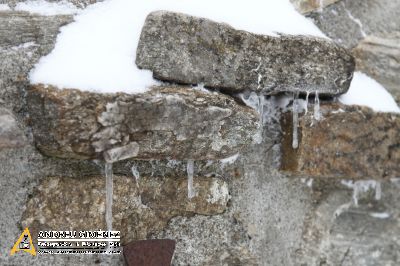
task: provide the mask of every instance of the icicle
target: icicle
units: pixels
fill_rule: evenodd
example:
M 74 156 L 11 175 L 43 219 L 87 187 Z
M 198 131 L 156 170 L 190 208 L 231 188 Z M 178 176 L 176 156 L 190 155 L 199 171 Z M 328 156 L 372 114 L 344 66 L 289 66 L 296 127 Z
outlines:
M 246 94 L 239 94 L 239 96 L 243 101 L 246 105 L 252 108 L 258 112 L 260 117 L 260 129 L 254 137 L 253 140 L 254 138 L 255 143 L 259 144 L 262 143 L 263 130 L 264 120 L 264 106 L 266 101 L 264 95 L 259 95 L 254 92 L 252 92 L 247 96 L 244 95 Z
M 293 116 L 293 130 L 292 143 L 292 147 L 293 149 L 297 149 L 299 145 L 298 140 L 298 122 L 299 124 L 298 117 L 298 101 L 299 93 L 296 93 L 295 95 L 294 93 L 292 114 Z
M 133 175 L 136 181 L 136 185 L 138 192 L 139 196 L 138 196 L 140 204 L 141 203 L 142 203 L 141 195 L 140 178 L 140 174 L 138 169 L 136 165 L 133 165 L 131 168 L 132 175 Z
M 188 184 L 188 198 L 190 199 L 194 197 L 196 195 L 193 183 L 194 171 L 194 161 L 192 160 L 188 160 L 187 162 L 187 166 Z
M 322 13 L 323 11 L 324 6 L 323 5 L 323 0 L 319 0 L 318 12 Z
M 382 196 L 382 194 L 381 183 L 378 181 L 377 180 L 374 189 L 375 187 L 375 200 L 381 200 Z
M 320 110 L 320 102 L 319 98 L 318 91 L 316 91 L 315 94 L 314 112 L 314 119 L 318 121 L 321 120 L 322 116 Z
M 140 187 L 139 183 L 140 179 L 140 174 L 138 170 L 136 165 L 133 165 L 131 168 L 132 175 L 135 177 L 136 183 L 137 188 L 139 189 Z
M 305 110 L 305 115 L 307 115 L 308 111 L 308 105 L 309 99 L 310 91 L 307 91 L 306 97 Z
M 112 214 L 113 194 L 113 167 L 112 163 L 106 163 L 105 166 L 106 186 L 106 201 L 105 205 L 106 205 L 105 217 L 107 229 L 107 231 L 112 231 L 112 224 L 113 218 Z M 109 251 L 112 249 L 110 245 L 107 249 Z
M 259 112 L 260 118 L 260 124 L 261 126 L 264 125 L 264 110 L 265 100 L 265 96 L 263 95 L 259 95 L 258 114 Z
M 105 218 L 106 220 L 107 230 L 111 231 L 112 229 L 112 217 L 113 189 L 113 167 L 112 163 L 106 163 L 105 165 L 106 185 L 106 214 Z

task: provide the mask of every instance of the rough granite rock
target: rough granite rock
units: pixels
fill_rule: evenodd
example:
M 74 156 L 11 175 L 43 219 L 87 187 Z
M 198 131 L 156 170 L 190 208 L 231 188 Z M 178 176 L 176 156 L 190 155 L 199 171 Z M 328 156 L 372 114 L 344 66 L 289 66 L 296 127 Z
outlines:
M 323 201 L 318 204 L 311 210 L 304 222 L 303 243 L 296 253 L 296 265 L 361 265 L 365 266 L 374 265 L 400 265 L 400 225 L 399 221 L 400 215 L 398 204 L 400 197 L 400 182 L 389 181 L 375 184 L 376 188 L 371 186 L 374 182 L 369 180 L 355 182 L 364 188 L 357 193 L 345 189 L 344 184 L 340 188 L 328 190 Z M 355 198 L 359 200 L 355 205 Z
M 186 84 L 198 84 L 202 83 L 207 87 L 235 92 L 247 89 L 266 94 L 275 94 L 279 92 L 299 92 L 304 93 L 317 91 L 322 95 L 338 95 L 346 92 L 350 84 L 354 68 L 354 59 L 345 49 L 326 39 L 307 36 L 295 36 L 283 35 L 276 37 L 259 35 L 237 30 L 224 23 L 217 23 L 210 20 L 173 12 L 157 11 L 148 15 L 142 31 L 137 51 L 136 63 L 139 68 L 152 70 L 155 78 L 163 80 Z
M 18 12 L 8 11 L 4 12 L 0 11 L 0 46 L 4 48 L 21 45 L 35 45 L 35 42 L 39 42 L 44 44 L 49 42 L 57 36 L 59 28 L 73 21 L 72 16 L 68 15 L 52 16 L 41 16 L 24 12 Z
M 282 118 L 283 136 L 281 169 L 293 175 L 323 178 L 364 179 L 388 179 L 400 176 L 400 115 L 389 113 L 377 113 L 366 107 L 348 106 L 327 103 L 321 106 L 321 113 L 324 118 L 320 121 L 313 121 L 312 115 L 301 116 L 299 126 L 299 149 L 292 149 L 292 113 L 287 113 Z
M 20 128 L 19 128 L 15 119 L 11 112 L 4 108 L 0 107 L 0 149 L 11 148 L 16 148 L 21 147 L 27 145 L 27 140 L 24 134 Z
M 400 93 L 400 31 L 384 34 L 379 35 L 381 36 L 368 36 L 359 43 L 353 50 L 353 54 L 356 60 L 356 68 L 372 77 L 382 84 L 387 89 L 393 93 Z
M 114 176 L 113 203 L 113 229 L 121 231 L 121 239 L 122 245 L 134 240 L 145 239 L 150 233 L 155 233 L 163 229 L 171 218 L 178 216 L 189 216 L 194 214 L 211 215 L 223 213 L 230 198 L 227 184 L 222 180 L 214 178 L 208 178 L 194 177 L 194 186 L 197 192 L 196 196 L 191 199 L 187 198 L 187 178 L 172 178 L 142 177 L 137 185 L 135 178 L 123 176 Z M 81 179 L 62 177 L 49 177 L 43 179 L 26 204 L 26 210 L 23 215 L 22 225 L 29 228 L 32 234 L 36 236 L 38 231 L 43 230 L 96 230 L 101 229 L 106 230 L 105 215 L 105 178 L 100 176 Z
M 290 0 L 290 1 L 300 13 L 305 14 L 314 11 L 320 11 L 325 7 L 336 2 L 341 1 L 339 0 Z
M 46 0 L 46 2 L 63 2 L 61 3 L 69 2 L 73 4 L 77 7 L 80 8 L 84 8 L 91 4 L 102 1 L 104 0 Z M 23 2 L 27 2 L 30 0 L 0 0 L 0 4 L 7 4 L 12 8 L 14 8 L 18 3 Z
M 259 119 L 257 113 L 251 108 L 238 104 L 233 98 L 216 92 L 210 93 L 188 88 L 177 87 L 153 88 L 144 93 L 131 95 L 123 93 L 113 94 L 102 94 L 69 89 L 60 90 L 50 86 L 34 85 L 28 92 L 28 109 L 35 138 L 36 146 L 45 154 L 58 157 L 83 159 L 100 158 L 104 155 L 105 159 L 109 161 L 116 161 L 129 158 L 148 159 L 214 159 L 225 158 L 233 155 L 252 142 L 258 131 L 259 125 Z
M 317 11 L 307 14 L 314 22 L 326 35 L 340 44 L 348 48 L 354 48 L 362 39 L 368 35 L 376 35 L 393 32 L 399 30 L 400 20 L 399 12 L 400 8 L 400 0 L 342 0 L 326 7 L 321 11 Z
M 26 89 L 29 84 L 27 76 L 29 72 L 40 57 L 46 55 L 53 49 L 56 37 L 60 27 L 73 21 L 73 16 L 42 16 L 31 14 L 24 12 L 0 12 L 0 102 L 4 102 L 4 106 L 15 112 L 20 120 L 19 115 L 24 113 L 26 108 L 25 100 L 26 93 Z

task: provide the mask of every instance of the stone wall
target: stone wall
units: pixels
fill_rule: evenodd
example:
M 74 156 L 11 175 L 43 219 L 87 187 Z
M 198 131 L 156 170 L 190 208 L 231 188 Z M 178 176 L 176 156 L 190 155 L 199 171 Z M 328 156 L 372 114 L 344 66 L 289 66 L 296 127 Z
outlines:
M 172 265 L 398 265 L 400 256 L 400 187 L 399 116 L 375 113 L 365 108 L 339 106 L 333 96 L 346 91 L 354 66 L 350 52 L 330 42 L 311 40 L 314 45 L 320 45 L 340 62 L 334 72 L 330 72 L 333 83 L 319 83 L 317 76 L 307 81 L 307 72 L 299 65 L 286 70 L 290 73 L 303 73 L 289 78 L 279 76 L 280 71 L 275 69 L 260 69 L 266 73 L 277 73 L 272 80 L 265 79 L 263 85 L 274 83 L 291 84 L 295 80 L 306 86 L 325 86 L 327 93 L 321 104 L 322 122 L 312 111 L 317 102 L 313 94 L 309 97 L 308 114 L 299 112 L 298 148 L 293 148 L 292 103 L 282 109 L 277 104 L 282 91 L 267 92 L 268 96 L 257 96 L 258 84 L 253 84 L 253 92 L 227 89 L 235 86 L 219 86 L 227 82 L 205 74 L 200 77 L 220 82 L 208 84 L 211 91 L 191 89 L 192 76 L 175 71 L 168 73 L 152 68 L 160 79 L 179 81 L 185 85 L 162 88 L 160 93 L 153 92 L 140 96 L 88 94 L 72 90 L 60 91 L 55 88 L 29 87 L 27 74 L 39 58 L 52 50 L 59 27 L 74 20 L 71 16 L 41 16 L 22 12 L 0 11 L 0 200 L 0 221 L 2 236 L 0 240 L 0 265 L 19 265 L 27 263 L 34 265 L 123 265 L 122 256 L 38 256 L 31 258 L 29 254 L 7 255 L 24 226 L 32 227 L 32 232 L 42 229 L 105 229 L 105 184 L 103 154 L 113 158 L 114 186 L 114 225 L 122 231 L 124 244 L 134 240 L 168 238 L 177 241 Z M 294 1 L 334 41 L 352 50 L 357 68 L 370 74 L 394 92 L 399 91 L 397 76 L 399 47 L 395 30 L 400 24 L 395 14 L 400 1 L 354 1 L 323 1 L 324 8 L 320 11 L 314 1 Z M 271 42 L 286 51 L 306 49 L 310 39 L 299 37 L 295 40 L 284 37 Z M 210 23 L 249 42 L 254 39 L 262 50 L 265 38 Z M 187 159 L 194 159 L 194 198 L 187 198 Z M 141 121 L 129 116 L 136 102 L 148 109 L 150 115 Z M 175 117 L 181 112 L 186 112 L 184 127 L 156 114 L 161 109 Z M 241 79 L 260 62 L 252 60 L 243 63 Z M 331 61 L 316 57 L 308 58 L 328 72 Z M 342 77 L 341 91 L 329 90 L 337 77 Z M 167 149 L 159 154 L 141 147 L 158 145 Z M 81 8 L 93 1 L 70 1 Z M 126 122 L 142 123 L 145 133 Z M 151 69 L 156 63 L 148 61 L 142 67 Z M 0 1 L 13 7 L 17 1 Z M 363 30 L 349 15 L 362 22 Z M 257 112 L 246 106 L 245 102 L 253 104 Z M 86 105 L 78 105 L 77 94 Z M 306 90 L 290 92 L 301 96 Z M 78 120 L 85 121 L 76 132 Z M 110 122 L 119 118 L 121 122 L 117 125 Z M 235 79 L 235 85 L 246 81 Z M 214 48 L 216 56 L 222 51 Z M 198 148 L 189 150 L 192 143 Z M 137 170 L 141 178 L 134 178 Z M 212 87 L 225 88 L 219 91 Z

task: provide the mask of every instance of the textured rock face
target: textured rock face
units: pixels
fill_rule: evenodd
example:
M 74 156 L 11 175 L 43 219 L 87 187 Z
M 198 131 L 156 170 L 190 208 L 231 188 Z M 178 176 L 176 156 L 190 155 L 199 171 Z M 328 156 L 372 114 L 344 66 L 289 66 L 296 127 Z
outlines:
M 4 106 L 16 112 L 24 112 L 26 107 L 25 102 L 25 94 L 28 83 L 27 76 L 34 64 L 38 61 L 40 57 L 45 55 L 53 49 L 56 37 L 60 27 L 73 21 L 72 16 L 40 16 L 23 12 L 0 12 L 0 67 L 1 71 L 0 80 L 0 102 L 4 102 Z
M 11 113 L 6 109 L 0 107 L 0 150 L 6 148 L 14 148 L 21 147 L 27 144 L 27 141 L 23 133 L 19 128 L 15 119 Z
M 61 2 L 66 3 L 64 2 L 69 2 L 73 4 L 77 7 L 80 8 L 84 8 L 89 5 L 97 2 L 101 2 L 103 0 L 45 0 L 48 2 Z M 5 3 L 3 4 L 8 4 L 11 8 L 15 7 L 16 4 L 22 2 L 28 2 L 25 0 L 0 0 L 0 4 Z
M 297 253 L 297 265 L 398 265 L 400 261 L 399 255 L 400 243 L 399 235 L 400 225 L 399 221 L 400 215 L 398 205 L 400 199 L 399 186 L 390 181 L 379 184 L 380 198 L 375 198 L 376 192 L 373 188 L 362 191 L 362 195 L 344 189 L 344 186 L 329 191 L 322 202 L 316 205 L 305 220 L 303 236 L 304 243 Z M 358 196 L 362 196 L 357 205 L 353 202 Z M 358 181 L 360 185 L 371 181 Z
M 339 1 L 340 0 L 290 0 L 291 2 L 300 13 L 305 14 L 316 10 L 320 11 L 325 7 L 329 5 Z
M 58 157 L 86 159 L 99 157 L 103 154 L 108 161 L 115 161 L 133 157 L 143 159 L 209 159 L 226 158 L 236 153 L 252 142 L 253 137 L 257 134 L 259 125 L 257 113 L 250 108 L 238 104 L 232 98 L 219 93 L 207 93 L 188 88 L 177 87 L 163 88 L 154 88 L 145 93 L 132 95 L 124 94 L 99 94 L 68 89 L 64 90 L 38 85 L 31 88 L 28 93 L 28 108 L 31 115 L 31 123 L 37 147 L 45 154 Z
M 229 193 L 226 182 L 213 178 L 194 178 L 194 185 L 198 194 L 190 200 L 187 197 L 187 178 L 163 178 L 147 177 L 141 178 L 138 186 L 133 177 L 115 176 L 114 181 L 113 208 L 113 229 L 121 231 L 121 242 L 126 243 L 134 240 L 145 239 L 151 233 L 155 233 L 163 229 L 172 217 L 197 214 L 210 215 L 222 213 L 225 209 L 229 199 Z M 23 226 L 29 226 L 32 234 L 36 236 L 39 230 L 89 230 L 106 229 L 105 216 L 105 177 L 90 177 L 78 180 L 79 184 L 77 187 L 77 179 L 62 177 L 51 177 L 43 179 L 28 202 L 22 221 Z
M 366 73 L 378 81 L 387 89 L 394 93 L 400 94 L 400 32 L 391 32 L 393 33 L 383 34 L 380 36 L 368 36 L 359 43 L 353 50 L 353 54 L 356 59 L 356 67 L 361 71 Z
M 24 12 L 0 12 L 0 47 L 6 47 L 15 46 L 23 44 L 28 45 L 34 45 L 33 42 L 41 42 L 41 44 L 45 44 L 54 39 L 57 35 L 60 27 L 72 21 L 72 16 L 50 16 L 48 17 L 35 15 Z
M 316 91 L 324 95 L 338 95 L 346 92 L 351 81 L 354 68 L 354 61 L 352 57 L 346 50 L 327 40 L 302 36 L 286 36 L 274 37 L 258 35 L 236 30 L 226 24 L 214 22 L 206 19 L 194 17 L 178 13 L 160 11 L 151 13 L 147 18 L 142 32 L 137 51 L 136 64 L 141 68 L 152 70 L 155 77 L 164 80 L 187 84 L 195 84 L 204 83 L 206 87 L 235 91 L 248 89 L 266 94 L 273 94 L 286 91 L 293 92 L 299 91 L 303 93 Z
M 374 35 L 393 32 L 399 30 L 400 20 L 399 12 L 400 8 L 400 0 L 342 0 L 324 8 L 322 12 L 313 12 L 309 15 L 314 21 L 317 26 L 329 37 L 347 48 L 352 48 L 356 46 L 358 42 L 368 35 Z
M 321 107 L 323 120 L 315 122 L 310 115 L 300 118 L 299 135 L 300 143 L 298 149 L 292 149 L 292 127 L 291 114 L 284 116 L 282 120 L 284 134 L 283 143 L 282 169 L 296 175 L 325 178 L 380 179 L 394 178 L 400 176 L 400 116 L 388 113 L 376 113 L 367 108 L 343 106 L 328 104 Z

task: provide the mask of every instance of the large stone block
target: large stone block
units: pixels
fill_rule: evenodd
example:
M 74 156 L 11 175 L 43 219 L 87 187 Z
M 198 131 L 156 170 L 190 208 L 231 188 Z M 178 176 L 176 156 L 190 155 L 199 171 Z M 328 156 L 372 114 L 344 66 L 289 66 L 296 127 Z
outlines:
M 348 90 L 351 81 L 354 68 L 354 59 L 347 51 L 329 40 L 307 36 L 295 36 L 283 35 L 276 37 L 259 35 L 237 30 L 224 23 L 217 23 L 207 19 L 199 18 L 178 13 L 160 11 L 151 13 L 147 18 L 143 28 L 137 51 L 136 64 L 141 68 L 152 70 L 155 77 L 162 80 L 170 81 L 187 84 L 196 84 L 203 83 L 208 87 L 235 92 L 247 89 L 266 94 L 275 94 L 279 92 L 313 92 L 317 91 L 322 95 L 336 95 L 344 93 Z
M 282 156 L 281 169 L 295 175 L 322 178 L 365 179 L 386 179 L 400 176 L 400 118 L 399 114 L 383 113 L 376 113 L 368 108 L 353 106 L 344 106 L 333 104 L 321 105 L 321 113 L 324 118 L 320 121 L 314 121 L 311 115 L 301 116 L 299 126 L 299 149 L 292 149 L 292 113 L 287 113 L 282 117 L 283 135 Z
M 28 93 L 28 105 L 36 146 L 44 153 L 51 156 L 82 159 L 99 158 L 103 157 L 110 162 L 131 158 L 146 159 L 216 159 L 225 158 L 233 155 L 252 142 L 258 133 L 259 123 L 258 115 L 253 109 L 239 104 L 231 97 L 218 93 L 209 93 L 189 88 L 176 87 L 154 88 L 145 93 L 129 95 L 124 93 L 112 94 L 104 94 L 68 89 L 60 90 L 54 87 L 37 85 L 32 87 Z
M 113 229 L 121 231 L 121 242 L 126 243 L 134 240 L 145 239 L 149 234 L 157 232 L 163 229 L 172 217 L 197 214 L 208 215 L 220 214 L 224 211 L 230 198 L 227 185 L 224 181 L 214 178 L 194 177 L 194 187 L 197 192 L 195 197 L 188 199 L 187 194 L 187 179 L 168 177 L 159 178 L 151 177 L 142 177 L 138 184 L 133 177 L 119 176 L 114 176 L 113 203 L 112 209 L 113 215 Z M 27 203 L 26 210 L 23 215 L 22 224 L 29 227 L 33 235 L 37 236 L 37 231 L 44 230 L 96 230 L 101 229 L 106 230 L 105 211 L 105 177 L 89 177 L 82 179 L 78 179 L 63 177 L 49 177 L 43 179 Z

